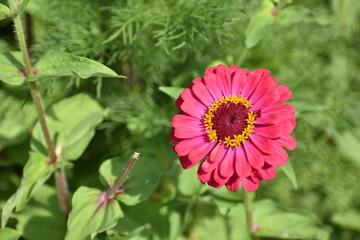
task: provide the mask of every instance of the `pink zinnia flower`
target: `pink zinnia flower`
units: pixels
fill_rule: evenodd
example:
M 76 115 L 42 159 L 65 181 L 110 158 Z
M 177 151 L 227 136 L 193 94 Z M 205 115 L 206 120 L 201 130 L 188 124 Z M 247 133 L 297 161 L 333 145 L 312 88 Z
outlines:
M 270 180 L 276 176 L 276 165 L 284 166 L 288 160 L 288 155 L 282 147 L 292 150 L 296 147 L 296 141 L 290 135 L 296 124 L 294 107 L 288 104 L 280 105 L 291 99 L 291 91 L 284 85 L 277 85 L 278 80 L 270 76 L 270 71 L 261 69 L 250 72 L 233 65 L 229 68 L 223 65 L 205 69 L 205 78 L 195 78 L 192 84 L 183 91 L 175 103 L 181 112 L 174 116 L 172 122 L 173 129 L 170 142 L 178 142 L 173 147 L 174 151 L 179 155 L 181 164 L 184 169 L 192 168 L 202 160 L 198 169 L 198 178 L 212 187 L 219 188 L 225 185 L 228 190 L 236 191 L 241 184 L 246 191 L 253 191 L 257 189 L 260 181 Z

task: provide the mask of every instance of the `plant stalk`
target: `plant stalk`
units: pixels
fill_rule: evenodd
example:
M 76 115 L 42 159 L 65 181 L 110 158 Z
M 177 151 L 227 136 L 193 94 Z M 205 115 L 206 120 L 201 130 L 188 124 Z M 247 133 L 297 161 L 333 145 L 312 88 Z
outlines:
M 242 67 L 243 64 L 245 60 L 249 49 L 245 46 L 243 47 L 245 48 L 243 48 L 241 53 L 236 62 L 236 64 L 238 67 Z
M 55 164 L 58 160 L 55 151 L 54 145 L 52 141 L 46 120 L 45 115 L 45 111 L 41 95 L 37 87 L 36 82 L 32 81 L 27 81 L 31 91 L 32 98 L 35 104 L 37 110 L 37 114 L 46 143 L 48 151 L 50 158 L 50 164 Z M 25 67 L 25 73 L 26 77 L 32 76 L 32 68 L 28 50 L 25 38 L 24 29 L 21 21 L 20 14 L 16 14 L 13 18 L 14 23 L 15 27 L 15 31 L 17 36 L 23 60 Z M 60 204 L 64 213 L 66 219 L 69 213 L 70 207 L 68 199 L 68 195 L 67 184 L 65 176 L 64 169 L 61 168 L 56 170 L 55 176 L 56 184 L 58 189 Z M 9 5 L 12 12 L 15 11 L 17 7 L 14 0 L 8 0 Z
M 121 175 L 117 178 L 114 184 L 111 188 L 106 194 L 109 199 L 110 199 L 114 198 L 116 194 L 119 189 L 123 184 L 126 178 L 129 174 L 135 163 L 137 161 L 140 154 L 140 153 L 135 152 L 131 157 L 128 162 L 124 170 Z
M 246 215 L 247 221 L 247 227 L 249 238 L 252 240 L 256 240 L 256 238 L 254 234 L 253 228 L 253 224 L 252 207 L 252 203 L 250 195 L 250 193 L 244 190 L 244 203 Z

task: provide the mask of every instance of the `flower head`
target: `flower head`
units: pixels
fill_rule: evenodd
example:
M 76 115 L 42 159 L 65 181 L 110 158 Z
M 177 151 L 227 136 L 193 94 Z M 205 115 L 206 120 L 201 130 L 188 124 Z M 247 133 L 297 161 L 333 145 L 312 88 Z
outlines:
M 205 69 L 205 78 L 195 78 L 192 84 L 182 92 L 176 102 L 177 107 L 182 111 L 172 119 L 173 130 L 169 141 L 177 143 L 172 147 L 179 156 L 180 162 L 184 170 L 193 167 L 200 162 L 198 170 L 198 176 L 201 181 L 213 187 L 219 188 L 225 185 L 227 189 L 234 191 L 238 189 L 241 184 L 246 191 L 253 191 L 257 189 L 260 181 L 270 180 L 276 176 L 276 165 L 284 166 L 288 160 L 288 156 L 283 147 L 293 151 L 297 142 L 290 135 L 296 124 L 294 107 L 288 104 L 282 104 L 291 98 L 291 91 L 284 85 L 277 85 L 277 79 L 270 76 L 270 71 L 261 69 L 253 71 L 239 68 L 233 65 L 229 68 L 223 65 Z

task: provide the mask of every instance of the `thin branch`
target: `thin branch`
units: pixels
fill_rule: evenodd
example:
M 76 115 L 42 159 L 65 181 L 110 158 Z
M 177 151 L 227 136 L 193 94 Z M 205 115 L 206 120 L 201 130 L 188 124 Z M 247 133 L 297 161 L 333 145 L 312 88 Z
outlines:
M 111 199 L 115 196 L 119 189 L 123 184 L 126 178 L 130 172 L 138 158 L 140 154 L 140 153 L 135 152 L 131 157 L 128 162 L 123 172 L 116 180 L 114 184 L 111 188 L 106 194 L 109 199 Z

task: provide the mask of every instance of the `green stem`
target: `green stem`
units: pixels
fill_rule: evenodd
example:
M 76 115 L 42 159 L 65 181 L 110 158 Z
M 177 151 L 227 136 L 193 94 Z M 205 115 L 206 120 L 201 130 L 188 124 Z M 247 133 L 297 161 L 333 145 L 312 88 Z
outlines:
M 239 57 L 236 62 L 236 65 L 240 67 L 242 66 L 245 60 L 249 49 L 245 46 L 244 47 Z
M 252 240 L 256 240 L 256 238 L 254 235 L 253 228 L 253 224 L 252 207 L 252 203 L 250 195 L 250 193 L 244 190 L 244 203 L 246 215 L 247 221 L 247 226 L 249 238 Z
M 45 111 L 41 95 L 37 87 L 36 82 L 31 81 L 27 81 L 29 85 L 31 92 L 32 97 L 36 107 L 38 117 L 47 146 L 48 151 L 50 158 L 50 163 L 55 164 L 58 160 L 55 151 L 54 145 L 52 141 L 46 120 L 45 115 Z M 23 60 L 25 67 L 25 74 L 27 77 L 32 75 L 32 68 L 28 50 L 26 42 L 20 14 L 16 14 L 13 18 L 14 23 L 15 27 L 15 31 L 17 36 Z M 64 170 L 62 169 L 58 169 L 55 174 L 55 178 L 58 189 L 60 204 L 64 213 L 65 217 L 67 218 L 70 209 L 68 199 L 68 193 L 66 180 Z M 14 0 L 8 0 L 9 5 L 12 12 L 14 12 L 18 6 L 16 4 Z
M 109 199 L 111 199 L 115 197 L 118 191 L 123 184 L 126 178 L 129 174 L 135 163 L 137 161 L 140 154 L 140 153 L 135 152 L 131 157 L 128 162 L 123 172 L 116 180 L 114 184 L 111 188 L 106 194 Z

